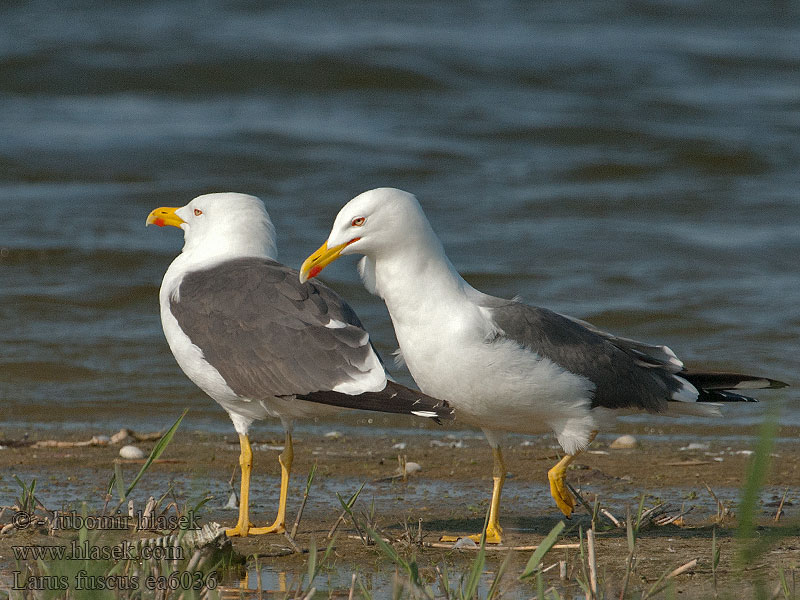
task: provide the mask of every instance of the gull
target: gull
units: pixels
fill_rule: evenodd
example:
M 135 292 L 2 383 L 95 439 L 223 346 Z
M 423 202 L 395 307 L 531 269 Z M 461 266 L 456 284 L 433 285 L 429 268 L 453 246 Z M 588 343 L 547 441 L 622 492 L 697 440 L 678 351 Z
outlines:
M 421 391 L 450 403 L 460 421 L 482 429 L 493 451 L 493 490 L 485 536 L 488 543 L 500 543 L 503 535 L 499 520 L 500 497 L 506 473 L 501 447 L 503 431 L 530 434 L 552 431 L 566 454 L 548 473 L 551 494 L 560 510 L 569 518 L 576 504 L 565 483 L 566 468 L 590 444 L 599 430 L 612 426 L 614 417 L 636 411 L 671 414 L 720 415 L 720 403 L 754 400 L 729 390 L 784 387 L 784 383 L 757 376 L 689 371 L 669 347 L 644 343 L 607 333 L 586 322 L 545 309 L 488 295 L 471 287 L 454 268 L 414 195 L 394 188 L 378 188 L 355 197 L 338 212 L 327 241 L 301 265 L 300 281 L 314 277 L 340 256 L 360 253 L 359 271 L 366 288 L 385 300 L 404 362 Z
M 240 193 L 216 193 L 196 197 L 184 207 L 158 207 L 147 216 L 147 225 L 174 226 L 184 230 L 184 249 L 166 270 L 159 294 L 161 319 L 165 337 L 179 366 L 189 378 L 228 412 L 240 441 L 241 488 L 238 524 L 226 531 L 229 537 L 285 532 L 286 505 L 293 454 L 292 434 L 294 419 L 326 415 L 342 407 L 408 414 L 438 419 L 451 419 L 452 412 L 446 404 L 391 381 L 361 322 L 348 304 L 334 292 L 319 282 L 300 283 L 297 271 L 278 263 L 274 227 L 261 199 Z M 253 421 L 270 417 L 280 419 L 285 433 L 285 447 L 280 455 L 281 479 L 278 512 L 273 524 L 265 527 L 253 527 L 249 519 L 249 491 L 253 457 L 248 432 Z

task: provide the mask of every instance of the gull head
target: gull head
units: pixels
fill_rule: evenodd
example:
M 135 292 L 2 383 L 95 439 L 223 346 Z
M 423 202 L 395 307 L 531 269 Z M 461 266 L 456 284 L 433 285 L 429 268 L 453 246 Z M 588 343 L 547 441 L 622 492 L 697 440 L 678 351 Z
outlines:
M 182 229 L 184 233 L 184 254 L 190 254 L 198 259 L 254 256 L 275 259 L 277 255 L 274 227 L 262 201 L 257 197 L 239 193 L 228 192 L 200 195 L 183 207 L 162 207 L 154 210 L 147 216 L 146 225 L 173 226 Z
M 428 235 L 430 226 L 415 196 L 407 192 L 393 188 L 378 188 L 362 193 L 351 200 L 341 209 L 336 217 L 327 241 L 314 253 L 305 260 L 300 270 L 300 280 L 305 281 L 316 276 L 329 264 L 342 256 L 350 254 L 362 254 L 374 260 L 383 254 L 401 251 L 420 242 L 419 237 Z

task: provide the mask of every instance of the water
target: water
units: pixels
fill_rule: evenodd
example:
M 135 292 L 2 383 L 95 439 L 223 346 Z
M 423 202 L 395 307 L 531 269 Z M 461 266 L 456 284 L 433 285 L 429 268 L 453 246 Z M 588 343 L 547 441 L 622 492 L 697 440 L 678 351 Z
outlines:
M 166 427 L 187 404 L 193 407 L 188 426 L 229 430 L 223 413 L 180 373 L 162 337 L 156 302 L 161 275 L 182 244 L 180 231 L 144 229 L 145 216 L 156 206 L 183 204 L 201 192 L 235 190 L 262 196 L 278 228 L 281 259 L 295 267 L 324 240 L 339 206 L 365 189 L 388 184 L 417 193 L 455 265 L 480 289 L 576 315 L 626 336 L 669 344 L 688 364 L 759 372 L 794 382 L 800 323 L 796 262 L 800 251 L 800 14 L 795 3 L 732 5 L 726 2 L 564 2 L 358 3 L 341 0 L 317 6 L 279 3 L 267 7 L 245 2 L 86 2 L 5 2 L 0 9 L 0 347 L 0 427 Z M 326 279 L 354 305 L 385 355 L 396 346 L 383 304 L 360 288 L 351 258 L 325 270 Z M 798 424 L 795 389 L 761 395 L 786 404 L 783 422 Z M 764 404 L 730 409 L 732 423 L 759 421 Z

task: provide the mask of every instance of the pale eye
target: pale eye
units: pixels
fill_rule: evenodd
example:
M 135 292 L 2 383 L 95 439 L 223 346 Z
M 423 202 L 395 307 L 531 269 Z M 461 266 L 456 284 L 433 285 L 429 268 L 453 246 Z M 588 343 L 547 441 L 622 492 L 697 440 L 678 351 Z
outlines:
M 195 208 L 197 209 L 194 209 L 194 215 L 197 216 L 201 216 L 203 213 L 203 211 L 199 209 Z
M 363 225 L 365 221 L 365 217 L 355 217 L 351 222 L 351 226 L 355 227 L 359 227 Z

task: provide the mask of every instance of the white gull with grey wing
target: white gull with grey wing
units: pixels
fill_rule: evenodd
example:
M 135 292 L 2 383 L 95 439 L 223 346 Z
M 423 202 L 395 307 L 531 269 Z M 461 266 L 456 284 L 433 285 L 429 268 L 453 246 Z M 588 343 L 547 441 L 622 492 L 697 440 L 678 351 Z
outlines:
M 688 372 L 670 349 L 616 337 L 584 322 L 514 300 L 496 298 L 475 290 L 456 271 L 413 194 L 385 187 L 363 193 L 346 204 L 336 217 L 328 241 L 301 266 L 301 279 L 315 275 L 341 254 L 364 254 L 358 269 L 367 288 L 384 300 L 389 311 L 404 360 L 421 391 L 448 401 L 456 410 L 460 420 L 483 428 L 495 456 L 494 489 L 486 540 L 499 543 L 502 534 L 497 517 L 505 469 L 500 449 L 501 432 L 535 433 L 552 429 L 568 456 L 549 471 L 551 492 L 561 510 L 569 517 L 575 504 L 563 481 L 566 468 L 576 454 L 583 450 L 611 417 L 637 410 L 708 415 L 719 414 L 719 405 L 707 401 L 751 400 L 725 389 L 751 389 L 755 387 L 779 387 L 779 383 L 764 378 L 729 374 L 695 374 Z
M 226 193 L 199 196 L 183 207 L 155 209 L 148 218 L 148 224 L 179 226 L 184 232 L 184 248 L 165 273 L 160 292 L 160 309 L 165 338 L 184 373 L 228 412 L 239 435 L 242 448 L 242 492 L 239 521 L 228 535 L 257 534 L 283 530 L 288 481 L 293 453 L 291 435 L 294 419 L 324 415 L 339 406 L 450 419 L 451 412 L 445 404 L 390 381 L 359 319 L 346 302 L 324 285 L 300 283 L 297 271 L 276 262 L 275 230 L 261 200 L 244 194 Z M 286 433 L 286 447 L 280 458 L 282 475 L 278 517 L 271 527 L 251 528 L 248 513 L 249 480 L 252 458 L 247 431 L 254 420 L 269 417 L 280 418 Z

